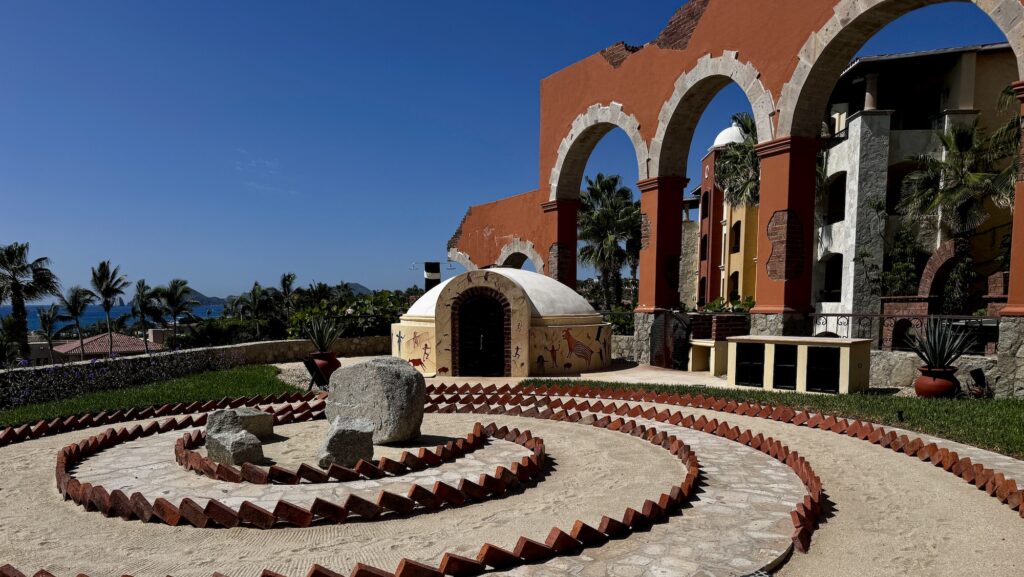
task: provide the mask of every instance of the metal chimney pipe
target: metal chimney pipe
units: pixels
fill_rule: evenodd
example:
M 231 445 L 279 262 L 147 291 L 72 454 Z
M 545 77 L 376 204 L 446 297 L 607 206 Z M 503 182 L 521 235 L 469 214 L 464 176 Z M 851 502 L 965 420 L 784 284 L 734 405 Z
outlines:
M 440 262 L 424 262 L 424 290 L 428 291 L 439 284 L 441 279 L 440 266 Z

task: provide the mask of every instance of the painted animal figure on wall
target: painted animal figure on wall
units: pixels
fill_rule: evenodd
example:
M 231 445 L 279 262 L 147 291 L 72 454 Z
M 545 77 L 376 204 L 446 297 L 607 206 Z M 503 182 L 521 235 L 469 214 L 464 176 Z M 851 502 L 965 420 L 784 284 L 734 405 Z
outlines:
M 441 375 L 447 375 L 449 372 L 449 368 L 447 367 L 441 367 L 436 371 Z
M 585 360 L 589 369 L 589 367 L 594 351 L 582 342 L 576 339 L 572 334 L 570 329 L 564 329 L 562 334 L 568 346 L 566 358 L 570 358 L 574 355 Z
M 425 366 L 422 359 L 411 359 L 408 361 L 412 367 L 421 370 L 425 370 Z

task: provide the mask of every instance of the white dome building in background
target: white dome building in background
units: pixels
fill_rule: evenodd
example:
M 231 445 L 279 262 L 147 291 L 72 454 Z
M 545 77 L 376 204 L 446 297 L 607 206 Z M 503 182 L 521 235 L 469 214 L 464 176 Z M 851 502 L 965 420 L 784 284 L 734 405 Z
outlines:
M 744 142 L 746 135 L 737 122 L 733 122 L 731 126 L 723 130 L 717 135 L 711 148 L 712 149 L 717 149 L 722 148 L 730 144 L 740 144 Z
M 406 360 L 427 376 L 507 376 L 511 377 L 567 375 L 607 368 L 611 361 L 611 328 L 584 298 L 568 287 L 542 274 L 517 269 L 492 268 L 464 273 L 443 282 L 420 297 L 392 328 L 392 354 Z

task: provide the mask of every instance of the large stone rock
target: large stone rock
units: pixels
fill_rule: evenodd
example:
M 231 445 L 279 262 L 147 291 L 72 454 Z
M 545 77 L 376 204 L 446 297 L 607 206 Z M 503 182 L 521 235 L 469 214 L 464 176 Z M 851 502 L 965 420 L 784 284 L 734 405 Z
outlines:
M 373 454 L 373 444 L 374 426 L 372 422 L 363 418 L 348 418 L 339 416 L 333 419 L 327 435 L 318 455 L 318 463 L 320 467 L 326 470 L 333 464 L 352 468 L 360 459 L 371 461 Z
M 352 366 L 339 369 L 331 376 L 326 409 L 327 419 L 332 422 L 337 416 L 369 419 L 374 428 L 373 443 L 401 442 L 420 436 L 420 427 L 422 422 L 426 397 L 426 388 L 423 376 L 406 361 L 393 357 L 383 357 Z
M 230 465 L 241 465 L 247 463 L 261 463 L 264 459 L 261 441 L 253 433 L 243 430 L 231 432 L 220 432 L 213 434 L 207 433 L 206 444 L 207 456 L 215 462 Z
M 209 414 L 206 429 L 208 435 L 223 433 L 233 433 L 241 431 L 247 431 L 263 441 L 274 435 L 273 415 L 248 407 L 241 407 L 233 409 L 217 410 Z

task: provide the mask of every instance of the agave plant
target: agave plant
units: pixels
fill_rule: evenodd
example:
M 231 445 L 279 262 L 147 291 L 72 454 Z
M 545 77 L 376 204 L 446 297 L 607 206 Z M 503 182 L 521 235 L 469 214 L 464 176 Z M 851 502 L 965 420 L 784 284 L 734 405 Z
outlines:
M 330 352 L 330 347 L 340 335 L 341 331 L 341 327 L 334 320 L 324 316 L 319 316 L 311 319 L 305 324 L 303 332 L 316 348 L 318 352 Z
M 964 331 L 953 327 L 949 322 L 933 318 L 928 320 L 925 329 L 924 339 L 914 334 L 909 335 L 910 347 L 922 361 L 929 370 L 952 368 L 953 364 L 974 344 L 974 339 Z

